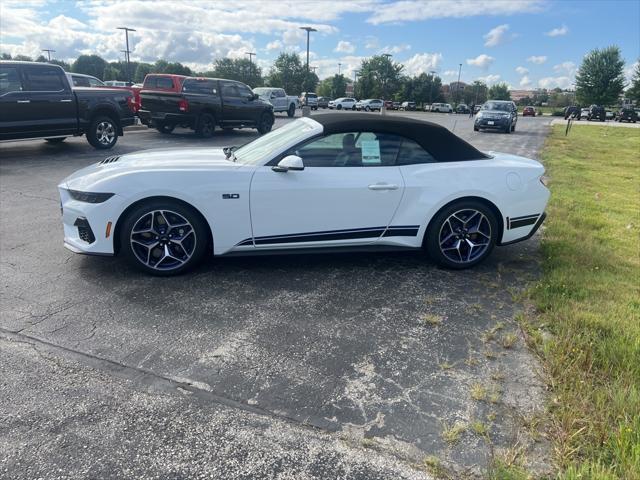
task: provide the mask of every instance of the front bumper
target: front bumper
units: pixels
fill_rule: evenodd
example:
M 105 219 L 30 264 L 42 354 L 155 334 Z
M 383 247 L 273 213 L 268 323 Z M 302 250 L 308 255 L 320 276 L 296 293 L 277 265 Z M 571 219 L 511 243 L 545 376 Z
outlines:
M 486 129 L 505 129 L 511 125 L 511 119 L 507 117 L 508 118 L 494 118 L 476 117 L 474 124 L 477 128 Z

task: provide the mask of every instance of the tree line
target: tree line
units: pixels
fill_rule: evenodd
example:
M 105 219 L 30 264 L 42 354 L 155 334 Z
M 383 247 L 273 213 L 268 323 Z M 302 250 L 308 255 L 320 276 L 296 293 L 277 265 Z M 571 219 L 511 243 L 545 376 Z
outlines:
M 130 77 L 134 83 L 142 83 L 147 73 L 160 73 L 223 78 L 241 81 L 252 87 L 267 86 L 284 88 L 290 95 L 302 92 L 315 92 L 319 95 L 334 98 L 345 96 L 349 86 L 355 98 L 378 98 L 397 101 L 410 100 L 422 105 L 437 102 L 480 104 L 488 99 L 511 100 L 508 86 L 504 82 L 490 86 L 477 80 L 470 84 L 452 84 L 446 87 L 439 76 L 432 74 L 405 75 L 404 66 L 385 55 L 375 55 L 362 61 L 353 80 L 342 74 L 337 74 L 320 81 L 314 72 L 308 70 L 298 54 L 281 52 L 268 72 L 264 73 L 261 67 L 245 58 L 223 58 L 215 61 L 212 70 L 197 72 L 178 62 L 170 62 L 160 59 L 153 63 L 130 61 Z M 532 96 L 521 99 L 518 103 L 538 105 L 544 103 L 554 106 L 562 107 L 573 103 L 611 105 L 617 102 L 625 87 L 624 64 L 618 47 L 613 46 L 601 50 L 595 49 L 585 56 L 576 76 L 575 93 L 564 92 L 560 89 L 549 90 L 539 89 Z M 66 71 L 91 75 L 104 80 L 127 80 L 129 76 L 126 61 L 109 62 L 97 55 L 81 55 L 71 63 L 54 59 L 49 62 L 62 66 Z M 635 70 L 630 88 L 626 91 L 626 96 L 640 103 L 640 65 Z M 0 58 L 28 61 L 33 61 L 30 56 L 2 54 Z M 47 63 L 47 58 L 41 55 L 35 61 Z

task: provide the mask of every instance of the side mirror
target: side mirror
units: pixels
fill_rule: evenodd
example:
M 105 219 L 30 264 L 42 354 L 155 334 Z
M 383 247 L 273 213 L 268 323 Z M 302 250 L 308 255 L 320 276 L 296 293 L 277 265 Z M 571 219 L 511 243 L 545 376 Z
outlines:
M 295 171 L 300 171 L 304 170 L 304 166 L 303 161 L 299 156 L 293 155 L 288 155 L 280 160 L 278 164 L 271 169 L 276 172 L 286 172 L 290 170 Z
M 275 92 L 272 92 L 270 95 L 270 99 L 275 99 L 277 96 Z

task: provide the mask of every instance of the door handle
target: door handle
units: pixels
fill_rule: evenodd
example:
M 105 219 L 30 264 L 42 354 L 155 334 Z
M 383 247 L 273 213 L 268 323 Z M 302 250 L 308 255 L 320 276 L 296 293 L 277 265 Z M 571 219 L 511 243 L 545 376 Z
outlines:
M 396 190 L 399 188 L 398 185 L 385 183 L 376 183 L 378 184 L 373 184 L 367 187 L 371 190 Z
M 59 101 L 61 102 L 59 103 L 69 103 L 73 101 L 70 99 L 63 99 Z
M 22 104 L 26 104 L 30 103 L 30 100 L 17 100 L 17 103 Z

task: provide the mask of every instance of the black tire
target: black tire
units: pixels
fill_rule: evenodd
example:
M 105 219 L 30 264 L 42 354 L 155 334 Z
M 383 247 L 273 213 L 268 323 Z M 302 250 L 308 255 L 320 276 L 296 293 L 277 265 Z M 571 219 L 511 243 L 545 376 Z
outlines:
M 370 107 L 369 106 L 365 106 L 365 111 L 369 112 L 370 111 Z
M 513 124 L 511 127 L 511 132 L 515 132 L 516 128 L 516 124 Z
M 508 125 L 505 130 L 504 133 L 509 134 L 511 133 L 511 125 Z
M 287 116 L 291 118 L 292 117 L 295 115 L 295 105 L 293 104 L 291 104 L 288 109 L 287 112 Z
M 342 109 L 342 105 L 340 104 L 338 104 L 336 108 L 337 110 L 341 110 Z
M 56 137 L 52 138 L 46 138 L 45 140 L 50 144 L 59 144 L 63 142 L 66 138 L 67 137 Z
M 474 126 L 474 131 L 477 131 L 475 132 L 479 131 L 479 128 L 477 126 Z
M 263 112 L 258 121 L 257 128 L 258 132 L 262 135 L 267 133 L 271 131 L 274 121 L 273 115 L 267 112 Z
M 94 148 L 103 150 L 112 148 L 117 143 L 118 137 L 118 127 L 116 121 L 108 115 L 100 115 L 93 118 L 86 133 L 87 140 Z
M 158 276 L 171 276 L 183 273 L 199 264 L 204 256 L 210 243 L 210 236 L 209 229 L 202 217 L 192 208 L 180 202 L 169 200 L 152 200 L 141 204 L 128 213 L 120 229 L 120 251 L 130 265 L 144 272 Z M 158 243 L 154 241 L 158 239 L 153 232 L 138 233 L 137 235 L 149 235 L 149 243 L 156 243 L 155 247 L 150 250 L 138 243 L 132 246 L 131 238 L 134 227 L 143 220 L 145 216 L 157 215 L 151 212 L 163 212 L 166 217 L 171 218 L 171 213 L 179 215 L 191 225 L 194 234 L 189 234 L 191 230 L 186 227 L 187 233 L 182 235 L 182 241 L 185 246 L 182 251 L 176 246 L 177 242 L 169 240 L 168 235 L 182 227 L 165 230 Z M 163 251 L 164 247 L 172 255 L 177 255 L 175 260 L 171 258 L 166 258 Z M 191 251 L 191 256 L 186 261 L 181 253 L 186 253 Z M 142 259 L 145 255 L 149 263 L 145 264 Z M 180 255 L 183 259 L 177 259 Z M 160 245 L 164 241 L 165 245 Z M 138 240 L 147 240 L 142 238 Z
M 208 113 L 204 113 L 200 115 L 196 131 L 197 135 L 203 138 L 210 138 L 214 136 L 215 130 L 215 120 L 214 116 Z
M 498 221 L 495 215 L 491 209 L 483 203 L 475 200 L 461 200 L 444 207 L 433 217 L 425 234 L 425 238 L 423 244 L 428 254 L 433 261 L 440 266 L 452 269 L 463 269 L 473 267 L 487 258 L 495 246 L 498 235 Z M 483 215 L 490 228 L 488 235 L 488 240 L 486 246 L 477 255 L 472 257 L 469 261 L 454 261 L 444 254 L 440 247 L 440 235 L 447 236 L 447 234 L 444 230 L 446 221 L 456 212 L 475 210 Z M 458 253 L 459 257 L 462 258 L 463 249 L 462 253 Z M 477 238 L 484 238 L 475 233 Z M 474 237 L 469 240 L 474 243 Z M 466 246 L 465 242 L 461 246 Z
M 175 128 L 175 125 L 163 123 L 158 125 L 157 124 L 156 128 L 160 133 L 165 134 L 171 134 Z
M 353 111 L 357 110 L 356 109 L 355 105 L 350 109 Z

